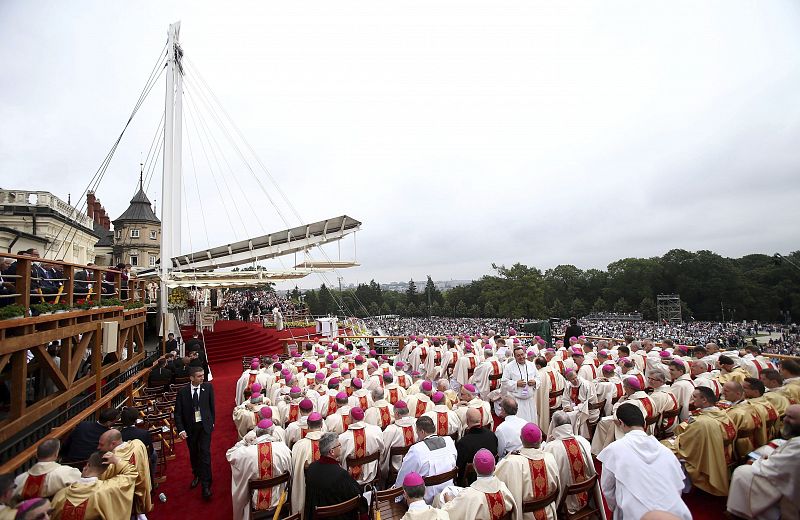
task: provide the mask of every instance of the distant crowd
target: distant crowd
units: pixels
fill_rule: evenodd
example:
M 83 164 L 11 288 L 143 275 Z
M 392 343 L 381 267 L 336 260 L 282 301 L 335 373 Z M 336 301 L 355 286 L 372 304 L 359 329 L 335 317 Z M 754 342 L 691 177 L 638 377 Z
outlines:
M 498 318 L 485 319 L 481 318 L 444 318 L 440 317 L 428 318 L 373 317 L 365 319 L 364 322 L 373 335 L 406 336 L 421 334 L 432 336 L 441 336 L 454 334 L 459 335 L 479 335 L 486 330 L 505 331 L 510 328 L 518 328 L 520 324 L 530 320 L 525 319 L 513 320 Z
M 277 294 L 273 291 L 259 290 L 246 290 L 242 291 L 230 292 L 223 298 L 221 305 L 222 309 L 221 314 L 225 319 L 247 321 L 253 320 L 260 321 L 262 316 L 270 318 L 274 315 L 276 309 L 282 316 L 291 316 L 301 310 L 294 302 Z

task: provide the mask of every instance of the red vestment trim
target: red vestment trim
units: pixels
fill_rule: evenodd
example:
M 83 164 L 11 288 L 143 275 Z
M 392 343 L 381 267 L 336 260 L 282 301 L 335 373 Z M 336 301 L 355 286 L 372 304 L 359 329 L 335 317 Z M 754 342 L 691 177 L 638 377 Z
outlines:
M 268 479 L 273 477 L 273 470 L 272 449 L 271 442 L 265 442 L 258 445 L 259 479 Z M 269 509 L 272 497 L 272 488 L 257 490 L 256 503 L 255 509 L 264 510 Z
M 45 478 L 46 478 L 47 474 L 40 475 L 29 475 L 24 484 L 21 494 L 23 500 L 40 497 L 43 495 Z
M 364 429 L 349 430 L 353 433 L 354 447 L 353 456 L 357 458 L 365 457 L 367 453 L 366 448 L 366 435 Z M 355 479 L 358 480 L 362 473 L 362 468 L 360 464 L 349 468 L 350 475 Z

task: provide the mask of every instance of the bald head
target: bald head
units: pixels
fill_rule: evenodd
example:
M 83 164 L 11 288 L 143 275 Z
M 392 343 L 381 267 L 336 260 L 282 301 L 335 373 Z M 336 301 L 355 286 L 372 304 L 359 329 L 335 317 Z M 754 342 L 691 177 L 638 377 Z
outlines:
M 477 427 L 481 425 L 481 414 L 479 408 L 468 408 L 466 413 L 466 417 L 467 427 L 470 428 Z
M 787 407 L 785 414 L 783 427 L 781 432 L 783 437 L 788 440 L 789 439 L 800 436 L 800 404 L 793 404 Z
M 98 450 L 105 452 L 112 451 L 118 446 L 122 443 L 122 439 L 121 434 L 118 430 L 114 429 L 110 429 L 101 435 L 98 444 Z
M 437 382 L 437 390 L 443 392 L 449 390 L 449 381 L 446 379 L 439 379 Z
M 736 381 L 727 381 L 723 386 L 723 392 L 725 399 L 731 402 L 736 402 L 742 400 L 744 397 L 744 389 L 742 384 Z

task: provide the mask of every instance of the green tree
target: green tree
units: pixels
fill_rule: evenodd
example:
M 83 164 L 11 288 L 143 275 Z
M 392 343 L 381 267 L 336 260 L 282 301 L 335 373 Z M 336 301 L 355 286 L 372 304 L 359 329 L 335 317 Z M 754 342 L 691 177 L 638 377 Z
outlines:
M 395 313 L 396 314 L 403 317 L 408 316 L 408 310 L 405 304 L 401 301 L 396 304 L 394 311 Z
M 595 301 L 592 307 L 592 312 L 608 312 L 608 306 L 606 302 L 602 297 L 598 297 Z
M 468 312 L 469 317 L 473 317 L 476 318 L 480 317 L 480 310 L 477 304 L 474 304 L 469 307 Z
M 626 313 L 630 311 L 630 306 L 624 298 L 620 297 L 614 304 L 613 311 L 619 313 Z
M 657 310 L 656 305 L 653 299 L 646 297 L 640 302 L 638 311 L 642 314 L 643 318 L 647 320 L 655 320 L 657 317 Z
M 418 295 L 415 282 L 412 278 L 408 283 L 408 287 L 406 291 L 406 300 L 408 304 L 416 304 L 418 300 Z
M 392 314 L 392 310 L 387 302 L 384 302 L 381 307 L 381 315 L 388 315 Z
M 416 306 L 413 302 L 409 302 L 406 308 L 406 315 L 410 317 L 415 317 L 420 315 L 421 313 L 417 305 Z
M 556 298 L 551 306 L 550 315 L 551 313 L 552 317 L 563 318 L 567 317 L 567 312 L 565 307 L 559 298 Z
M 497 312 L 495 308 L 492 304 L 491 302 L 487 302 L 484 306 L 484 309 L 483 316 L 487 318 L 495 317 L 497 314 Z
M 455 309 L 455 315 L 458 317 L 466 317 L 467 315 L 468 310 L 466 305 L 463 301 L 459 301 L 456 306 Z
M 572 301 L 571 310 L 571 315 L 581 318 L 587 314 L 587 308 L 585 302 L 580 298 L 576 298 Z
M 372 301 L 369 305 L 369 312 L 371 316 L 376 316 L 381 314 L 380 307 L 377 302 Z
M 431 307 L 431 315 L 434 316 L 444 316 L 444 313 L 443 308 L 441 304 L 437 302 L 433 302 L 432 306 Z

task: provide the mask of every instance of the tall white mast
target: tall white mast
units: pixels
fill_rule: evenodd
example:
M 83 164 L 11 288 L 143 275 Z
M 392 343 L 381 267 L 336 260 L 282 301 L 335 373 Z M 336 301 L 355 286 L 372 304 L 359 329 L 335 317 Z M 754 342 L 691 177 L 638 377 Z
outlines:
M 180 21 L 169 26 L 167 52 L 166 90 L 165 107 L 165 122 L 162 187 L 162 204 L 161 221 L 162 229 L 160 253 L 161 278 L 160 293 L 160 309 L 162 317 L 162 327 L 166 327 L 166 318 L 168 297 L 166 284 L 172 270 L 171 259 L 179 254 L 181 250 L 182 141 L 182 50 L 179 43 Z M 167 331 L 163 330 L 164 338 Z

